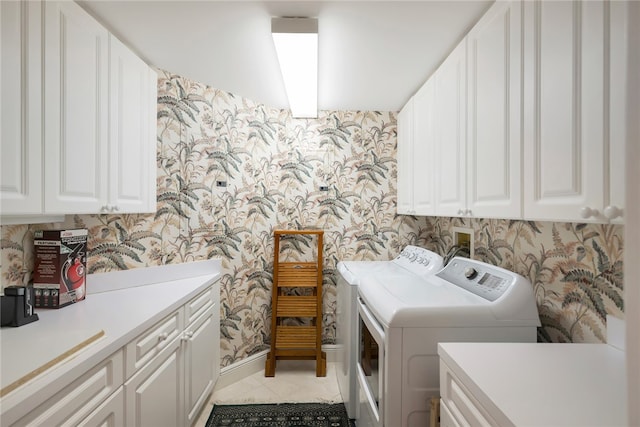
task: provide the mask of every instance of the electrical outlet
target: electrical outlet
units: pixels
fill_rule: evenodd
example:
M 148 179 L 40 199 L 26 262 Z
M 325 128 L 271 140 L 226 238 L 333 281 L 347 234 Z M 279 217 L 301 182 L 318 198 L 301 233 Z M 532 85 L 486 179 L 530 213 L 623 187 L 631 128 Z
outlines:
M 319 191 L 328 191 L 329 189 L 329 187 L 325 185 L 321 185 L 319 188 Z
M 227 181 L 219 180 L 217 181 L 216 182 L 216 186 L 219 187 L 227 187 Z

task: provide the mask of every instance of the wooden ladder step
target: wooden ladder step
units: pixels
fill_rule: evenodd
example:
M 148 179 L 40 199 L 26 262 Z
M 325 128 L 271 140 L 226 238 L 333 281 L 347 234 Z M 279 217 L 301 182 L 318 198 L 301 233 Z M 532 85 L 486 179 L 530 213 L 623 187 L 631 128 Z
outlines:
M 279 296 L 278 299 L 276 317 L 317 317 L 317 296 Z
M 316 287 L 318 283 L 317 265 L 314 263 L 280 263 L 278 266 L 278 287 Z
M 316 349 L 316 326 L 277 326 L 276 335 L 276 349 Z

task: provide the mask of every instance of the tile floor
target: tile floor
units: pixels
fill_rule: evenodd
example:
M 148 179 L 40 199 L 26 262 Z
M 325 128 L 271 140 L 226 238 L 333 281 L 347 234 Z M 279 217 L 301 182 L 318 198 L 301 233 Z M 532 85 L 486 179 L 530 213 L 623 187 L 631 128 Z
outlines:
M 282 360 L 277 362 L 275 377 L 266 378 L 263 370 L 247 377 L 240 381 L 222 388 L 215 388 L 209 401 L 203 409 L 194 427 L 204 427 L 214 404 L 274 403 L 308 402 L 336 403 L 342 401 L 338 386 L 334 363 L 327 362 L 327 377 L 315 377 L 315 361 Z

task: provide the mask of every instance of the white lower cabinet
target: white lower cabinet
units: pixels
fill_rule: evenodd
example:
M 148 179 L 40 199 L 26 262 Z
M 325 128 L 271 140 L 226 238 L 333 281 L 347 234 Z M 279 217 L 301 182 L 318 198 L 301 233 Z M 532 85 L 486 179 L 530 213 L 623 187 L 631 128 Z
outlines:
M 168 316 L 127 345 L 127 372 L 128 378 L 125 384 L 126 415 L 127 425 L 131 427 L 158 426 L 188 426 L 192 425 L 212 390 L 219 373 L 219 317 L 218 290 L 217 285 L 200 294 L 180 309 Z
M 146 365 L 125 383 L 126 425 L 130 427 L 160 426 L 184 426 L 183 417 L 183 369 L 181 341 L 178 337 L 165 345 L 160 352 Z
M 220 330 L 216 315 L 219 311 L 219 306 L 214 306 L 209 309 L 186 329 L 183 339 L 185 376 L 184 396 L 186 419 L 186 425 L 192 425 L 196 419 L 207 398 L 214 388 L 215 380 L 219 376 L 220 368 L 219 363 L 211 363 L 211 359 L 218 360 L 215 356 L 218 352 L 219 334 Z
M 498 425 L 489 413 L 478 401 L 462 382 L 440 358 L 440 387 L 441 391 L 440 412 L 440 427 L 449 427 L 476 426 L 481 427 Z
M 35 408 L 16 422 L 11 426 L 68 426 L 81 424 L 86 426 L 101 425 L 100 423 L 94 424 L 91 420 L 98 421 L 100 408 L 117 389 L 121 388 L 124 376 L 123 350 L 120 350 L 93 368 Z M 114 414 L 110 418 L 122 420 L 124 412 L 124 406 L 113 403 L 108 410 Z
M 220 372 L 220 359 L 219 354 L 220 332 L 219 284 L 215 283 L 205 290 L 140 334 L 109 357 L 49 397 L 45 397 L 43 403 L 31 406 L 23 405 L 23 413 L 3 415 L 1 424 L 16 427 L 20 426 L 151 427 L 185 427 L 192 426 L 213 390 Z

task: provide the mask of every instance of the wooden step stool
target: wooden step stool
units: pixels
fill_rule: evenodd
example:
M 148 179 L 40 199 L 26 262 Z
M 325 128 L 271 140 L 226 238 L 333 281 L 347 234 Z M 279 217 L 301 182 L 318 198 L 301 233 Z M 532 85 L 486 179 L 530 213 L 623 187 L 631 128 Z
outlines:
M 322 311 L 323 305 L 322 282 L 322 272 L 323 230 L 275 230 L 274 235 L 274 264 L 272 298 L 271 345 L 265 365 L 265 377 L 275 377 L 276 360 L 316 360 L 316 376 L 322 377 L 326 376 L 326 353 L 321 350 L 322 336 Z M 317 240 L 317 258 L 315 262 L 279 262 L 281 235 L 302 235 L 315 235 Z M 283 318 L 311 318 L 311 326 L 286 326 L 282 324 Z M 288 288 L 306 288 L 312 290 L 312 295 L 287 295 L 284 290 Z

